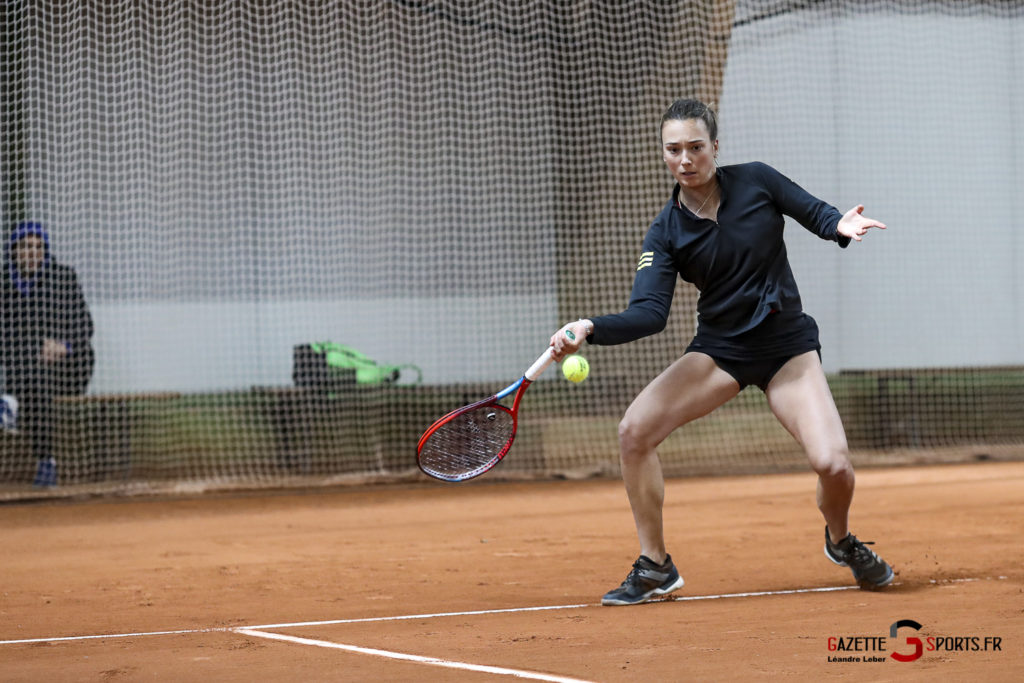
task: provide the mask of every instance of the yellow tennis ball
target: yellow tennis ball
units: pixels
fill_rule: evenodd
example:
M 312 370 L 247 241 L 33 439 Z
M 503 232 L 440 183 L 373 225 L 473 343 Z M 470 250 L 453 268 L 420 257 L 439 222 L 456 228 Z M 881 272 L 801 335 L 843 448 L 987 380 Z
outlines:
M 565 359 L 562 363 L 562 371 L 565 378 L 574 383 L 578 383 L 582 382 L 588 377 L 589 371 L 589 364 L 585 358 L 579 355 L 574 355 Z

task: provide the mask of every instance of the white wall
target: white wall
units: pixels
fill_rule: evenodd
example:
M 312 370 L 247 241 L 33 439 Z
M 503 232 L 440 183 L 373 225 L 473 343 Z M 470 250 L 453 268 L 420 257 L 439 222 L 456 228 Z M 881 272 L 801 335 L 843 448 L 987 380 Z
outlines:
M 800 11 L 738 27 L 733 32 L 721 106 L 720 136 L 724 163 L 758 159 L 771 164 L 817 195 L 844 211 L 858 203 L 889 227 L 842 251 L 793 225 L 787 228 L 787 244 L 806 308 L 820 323 L 826 369 L 1024 364 L 1024 280 L 1020 273 L 1024 258 L 1024 129 L 1024 20 L 1020 17 L 904 15 L 829 17 Z
M 90 391 L 222 390 L 291 382 L 292 345 L 324 339 L 356 347 L 381 362 L 418 364 L 426 382 L 515 379 L 544 348 L 536 348 L 557 327 L 555 253 L 551 54 L 512 31 L 492 31 L 490 14 L 504 14 L 502 6 L 485 7 L 475 26 L 401 3 L 340 4 L 276 3 L 273 8 L 218 2 L 199 18 L 186 3 L 165 3 L 157 13 L 141 12 L 131 3 L 80 3 L 67 12 L 47 3 L 26 3 L 22 34 L 27 73 L 24 95 L 28 211 L 50 228 L 56 258 L 76 267 L 95 320 L 97 365 Z
M 89 391 L 100 393 L 131 390 L 192 392 L 248 388 L 255 385 L 290 385 L 293 345 L 327 340 L 351 346 L 383 364 L 416 364 L 423 372 L 423 382 L 495 381 L 495 385 L 514 381 L 543 350 L 541 345 L 533 356 L 524 355 L 523 350 L 536 348 L 557 326 L 553 301 L 545 297 L 473 297 L 303 301 L 236 303 L 185 302 L 170 304 L 139 303 L 95 306 L 97 366 Z M 414 379 L 416 374 L 402 375 L 401 382 Z M 431 339 L 429 344 L 417 342 L 422 336 Z
M 550 139 L 573 112 L 571 91 L 555 77 L 557 56 L 544 42 L 521 43 L 518 32 L 469 31 L 463 24 L 382 2 L 370 12 L 339 12 L 329 32 L 315 15 L 285 13 L 280 32 L 258 32 L 226 15 L 197 46 L 190 12 L 170 4 L 157 33 L 141 14 L 119 9 L 114 19 L 42 17 L 26 48 L 33 69 L 24 95 L 33 217 L 53 227 L 58 257 L 78 268 L 96 320 L 97 367 L 91 391 L 220 390 L 290 382 L 292 345 L 326 339 L 356 347 L 382 362 L 418 364 L 426 382 L 510 381 L 542 351 L 536 347 L 558 324 L 554 246 L 560 172 Z M 1024 18 L 981 11 L 950 16 L 857 10 L 857 3 L 812 3 L 813 7 L 740 23 L 733 29 L 721 104 L 722 163 L 762 159 L 842 210 L 860 202 L 892 228 L 844 251 L 793 226 L 786 235 L 806 309 L 820 321 L 826 369 L 1024 364 L 1024 217 Z M 406 51 L 402 36 L 418 32 L 431 38 Z M 610 173 L 632 160 L 610 159 Z

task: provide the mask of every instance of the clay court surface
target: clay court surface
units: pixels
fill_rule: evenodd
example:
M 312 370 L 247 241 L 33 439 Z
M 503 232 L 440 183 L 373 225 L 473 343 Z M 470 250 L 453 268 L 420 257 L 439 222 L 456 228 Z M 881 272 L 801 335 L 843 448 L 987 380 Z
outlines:
M 206 496 L 186 499 L 142 499 L 8 504 L 0 507 L 0 538 L 4 552 L 0 604 L 0 680 L 407 681 L 578 680 L 589 681 L 783 679 L 1019 680 L 1024 662 L 1024 462 L 859 471 L 852 529 L 897 567 L 897 583 L 882 593 L 851 589 L 851 576 L 822 555 L 823 526 L 814 504 L 814 477 L 808 474 L 668 481 L 666 523 L 671 552 L 687 582 L 674 601 L 631 607 L 600 607 L 600 596 L 623 579 L 638 552 L 627 502 L 619 481 L 433 485 Z M 914 654 L 913 636 L 927 646 L 917 661 L 895 662 L 892 653 Z M 890 626 L 903 618 L 921 623 L 890 638 Z M 830 637 L 837 639 L 860 650 L 830 651 Z M 989 649 L 929 649 L 932 642 Z M 861 662 L 829 661 L 852 655 Z

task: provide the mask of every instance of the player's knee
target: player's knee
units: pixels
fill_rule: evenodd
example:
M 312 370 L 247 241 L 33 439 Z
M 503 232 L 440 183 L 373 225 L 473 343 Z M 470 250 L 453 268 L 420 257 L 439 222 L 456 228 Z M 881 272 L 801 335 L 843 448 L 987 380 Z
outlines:
M 814 470 L 820 477 L 838 481 L 853 481 L 854 473 L 847 448 L 834 447 L 817 454 L 812 454 L 811 463 Z
M 647 430 L 628 414 L 619 422 L 618 431 L 621 458 L 625 461 L 641 457 L 649 451 L 651 447 L 645 438 Z

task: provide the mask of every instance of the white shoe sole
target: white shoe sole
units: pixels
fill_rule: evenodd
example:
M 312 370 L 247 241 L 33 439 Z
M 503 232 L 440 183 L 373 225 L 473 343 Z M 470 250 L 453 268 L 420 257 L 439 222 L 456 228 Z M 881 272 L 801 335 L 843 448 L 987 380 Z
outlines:
M 679 576 L 673 584 L 667 587 L 659 587 L 652 590 L 645 594 L 638 600 L 633 602 L 621 600 L 603 598 L 601 604 L 605 606 L 622 606 L 642 604 L 653 601 L 656 598 L 673 592 L 684 586 L 685 582 L 682 576 Z

